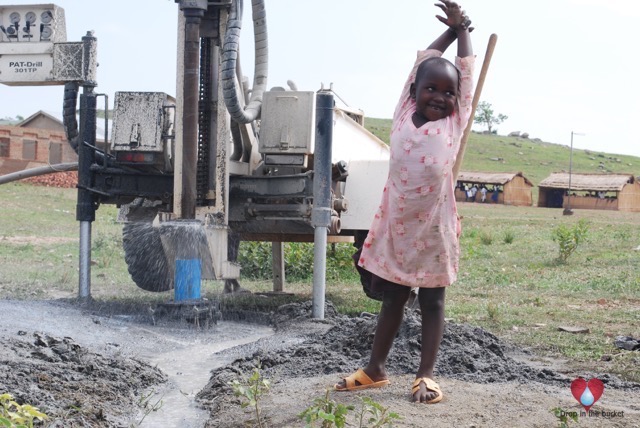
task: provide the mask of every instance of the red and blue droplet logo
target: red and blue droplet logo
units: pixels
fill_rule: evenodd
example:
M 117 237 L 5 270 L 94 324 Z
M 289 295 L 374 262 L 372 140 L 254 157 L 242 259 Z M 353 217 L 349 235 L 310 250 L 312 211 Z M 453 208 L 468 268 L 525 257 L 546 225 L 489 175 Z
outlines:
M 592 378 L 588 382 L 583 378 L 577 378 L 571 382 L 571 390 L 572 394 L 575 398 L 585 409 L 587 411 L 597 402 L 602 395 L 604 390 L 604 386 L 603 382 L 596 378 Z

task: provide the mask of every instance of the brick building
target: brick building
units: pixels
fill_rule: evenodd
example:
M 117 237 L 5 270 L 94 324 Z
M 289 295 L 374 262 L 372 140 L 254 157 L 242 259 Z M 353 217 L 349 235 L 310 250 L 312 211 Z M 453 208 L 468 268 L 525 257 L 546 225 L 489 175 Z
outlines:
M 17 124 L 0 126 L 0 175 L 45 165 L 77 161 L 77 156 L 67 142 L 62 122 L 42 110 Z
M 67 141 L 61 116 L 54 113 L 46 112 L 41 110 L 20 122 L 13 125 L 0 125 L 0 175 L 46 165 L 73 162 L 77 162 L 77 156 Z M 99 145 L 104 142 L 104 130 L 98 125 L 96 140 Z

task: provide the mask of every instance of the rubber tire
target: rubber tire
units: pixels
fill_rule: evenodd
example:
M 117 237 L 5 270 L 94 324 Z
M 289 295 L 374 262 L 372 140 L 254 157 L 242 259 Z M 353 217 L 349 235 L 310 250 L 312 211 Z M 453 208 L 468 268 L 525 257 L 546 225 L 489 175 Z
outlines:
M 128 266 L 128 270 L 133 280 L 139 288 L 152 292 L 162 292 L 171 290 L 174 286 L 173 278 L 166 259 L 158 229 L 148 222 L 133 222 L 124 224 L 123 231 L 123 244 L 125 255 L 125 260 Z

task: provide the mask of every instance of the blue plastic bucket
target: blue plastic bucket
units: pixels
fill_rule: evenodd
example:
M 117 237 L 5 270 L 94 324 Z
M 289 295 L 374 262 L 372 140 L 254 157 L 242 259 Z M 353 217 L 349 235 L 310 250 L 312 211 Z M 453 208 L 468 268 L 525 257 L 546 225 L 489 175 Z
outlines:
M 201 279 L 201 263 L 200 259 L 193 259 L 183 260 L 177 259 L 175 265 L 174 297 L 175 301 L 182 301 L 192 299 L 200 299 Z

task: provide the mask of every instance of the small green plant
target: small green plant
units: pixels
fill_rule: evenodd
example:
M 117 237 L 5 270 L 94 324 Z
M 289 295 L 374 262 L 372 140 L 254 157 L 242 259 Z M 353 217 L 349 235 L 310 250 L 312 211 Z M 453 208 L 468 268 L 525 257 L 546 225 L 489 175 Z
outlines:
M 354 409 L 354 406 L 336 403 L 330 396 L 330 391 L 328 388 L 324 397 L 316 398 L 311 406 L 298 415 L 300 419 L 304 420 L 306 428 L 312 428 L 316 426 L 316 423 L 320 423 L 319 427 L 324 428 L 329 428 L 333 426 L 339 428 L 343 428 L 346 423 L 346 418 L 349 411 Z
M 147 394 L 142 394 L 138 402 L 139 407 L 141 407 L 143 411 L 143 416 L 137 425 L 141 425 L 145 418 L 152 412 L 159 411 L 157 410 L 161 409 L 164 403 L 163 401 L 164 393 L 155 403 L 151 403 L 151 400 L 156 393 L 155 391 L 152 391 Z
M 478 230 L 476 229 L 468 229 L 470 230 L 463 229 L 463 233 L 462 231 L 463 237 L 467 237 L 471 239 L 472 239 L 478 236 Z
M 261 370 L 261 364 L 257 360 L 250 376 L 244 376 L 240 379 L 235 379 L 228 383 L 232 388 L 235 396 L 241 399 L 241 408 L 252 407 L 258 427 L 263 428 L 263 417 L 261 413 L 260 400 L 269 392 L 270 386 L 270 380 L 263 377 Z
M 393 427 L 393 421 L 401 419 L 400 415 L 394 412 L 389 412 L 387 408 L 374 401 L 369 397 L 361 397 L 362 405 L 360 410 L 358 422 L 359 422 L 359 428 L 368 427 L 378 428 L 385 427 Z
M 588 230 L 588 223 L 583 219 L 581 219 L 572 227 L 562 224 L 558 225 L 553 231 L 552 239 L 559 244 L 559 252 L 558 261 L 561 263 L 565 263 L 570 256 L 586 238 Z
M 487 245 L 491 245 L 493 241 L 493 237 L 490 231 L 482 231 L 480 235 L 480 240 L 482 244 Z
M 500 307 L 494 303 L 490 301 L 487 305 L 487 313 L 489 320 L 490 320 L 494 322 L 498 322 L 500 317 Z
M 17 403 L 12 395 L 8 393 L 0 394 L 0 426 L 10 428 L 33 428 L 35 420 L 40 421 L 48 419 L 47 415 L 41 412 L 35 407 L 28 404 L 21 405 Z
M 98 233 L 92 244 L 92 250 L 94 253 L 94 258 L 99 268 L 109 268 L 115 259 L 120 259 L 122 255 L 122 242 L 120 237 L 113 234 Z
M 506 244 L 510 244 L 514 242 L 515 238 L 515 233 L 511 230 L 506 230 L 503 238 L 503 242 Z
M 355 406 L 341 404 L 330 398 L 330 390 L 327 390 L 324 397 L 316 398 L 311 406 L 297 416 L 306 423 L 305 428 L 313 428 L 317 426 L 321 428 L 330 428 L 334 426 L 338 428 L 346 427 L 348 412 L 354 410 Z M 401 418 L 396 412 L 389 412 L 387 408 L 376 402 L 369 397 L 359 397 L 361 401 L 361 405 L 358 413 L 354 415 L 356 425 L 360 428 L 372 428 L 393 427 L 393 421 Z
M 559 407 L 557 407 L 552 409 L 552 411 L 558 420 L 558 428 L 568 428 L 570 421 L 578 422 L 578 413 L 574 411 L 567 411 Z

